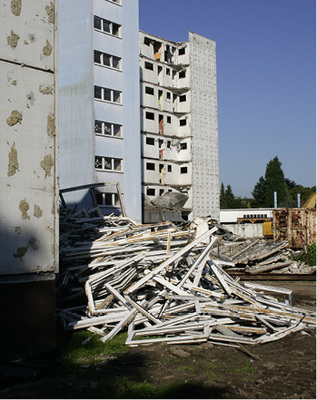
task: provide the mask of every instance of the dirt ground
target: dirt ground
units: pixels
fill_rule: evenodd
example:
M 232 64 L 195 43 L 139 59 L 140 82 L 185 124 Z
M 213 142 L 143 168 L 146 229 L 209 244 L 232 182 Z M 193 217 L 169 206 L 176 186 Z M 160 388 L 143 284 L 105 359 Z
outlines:
M 0 391 L 0 398 L 167 398 L 252 399 L 256 398 L 265 399 L 316 399 L 316 329 L 295 333 L 274 342 L 252 346 L 245 346 L 252 353 L 253 357 L 232 347 L 212 345 L 208 343 L 195 345 L 164 345 L 160 344 L 143 347 L 130 348 L 125 354 L 118 357 L 101 356 L 99 361 L 93 366 L 84 365 L 75 372 L 59 371 L 53 376 L 47 377 L 35 382 L 6 387 Z M 310 310 L 316 310 L 316 282 L 293 282 L 279 281 L 277 282 L 258 282 L 263 284 L 293 289 L 293 304 Z

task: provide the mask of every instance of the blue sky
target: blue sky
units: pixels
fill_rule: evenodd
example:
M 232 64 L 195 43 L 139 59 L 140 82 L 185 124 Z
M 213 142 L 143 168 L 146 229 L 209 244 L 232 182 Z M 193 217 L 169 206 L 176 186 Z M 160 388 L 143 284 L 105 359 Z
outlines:
M 277 155 L 281 162 L 285 177 L 293 180 L 298 184 L 311 187 L 316 183 L 316 0 L 140 0 L 140 29 L 151 34 L 173 41 L 188 41 L 188 30 L 216 41 L 218 109 L 220 183 L 224 183 L 225 187 L 230 184 L 235 196 L 249 197 L 260 176 L 264 176 L 267 163 Z

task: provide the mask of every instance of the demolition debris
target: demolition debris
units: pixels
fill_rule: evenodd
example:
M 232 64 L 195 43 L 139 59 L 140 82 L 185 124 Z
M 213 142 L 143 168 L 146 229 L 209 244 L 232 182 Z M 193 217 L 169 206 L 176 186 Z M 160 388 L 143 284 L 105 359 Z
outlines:
M 75 213 L 62 209 L 60 219 L 60 271 L 57 281 L 57 298 L 58 316 L 66 330 L 86 329 L 99 335 L 102 342 L 112 339 L 119 331 L 128 330 L 126 344 L 130 346 L 146 345 L 159 342 L 179 344 L 209 342 L 215 344 L 232 346 L 241 349 L 243 345 L 263 343 L 277 340 L 293 332 L 317 326 L 314 312 L 292 306 L 290 290 L 249 283 L 239 284 L 239 278 L 233 279 L 225 269 L 235 267 L 237 262 L 248 264 L 255 259 L 255 265 L 248 267 L 250 273 L 261 270 L 282 269 L 287 262 L 283 253 L 287 247 L 287 242 L 273 243 L 268 248 L 260 241 L 251 242 L 238 248 L 228 244 L 225 252 L 219 252 L 221 228 L 207 221 L 201 224 L 189 223 L 180 228 L 169 222 L 141 225 L 126 217 L 102 216 L 97 209 Z M 263 252 L 258 251 L 261 245 Z

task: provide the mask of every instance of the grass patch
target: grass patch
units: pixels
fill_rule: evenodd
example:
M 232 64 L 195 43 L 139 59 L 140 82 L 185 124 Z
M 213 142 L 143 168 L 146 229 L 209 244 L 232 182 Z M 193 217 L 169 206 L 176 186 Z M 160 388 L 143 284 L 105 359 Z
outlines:
M 251 364 L 247 362 L 241 367 L 235 369 L 234 372 L 237 373 L 243 374 L 244 376 L 243 380 L 248 380 L 254 373 L 254 369 L 251 365 Z
M 111 340 L 104 343 L 100 341 L 100 336 L 96 335 L 85 330 L 80 331 L 68 332 L 63 331 L 59 331 L 57 335 L 57 346 L 59 350 L 59 353 L 64 362 L 70 365 L 92 364 L 98 360 L 98 356 L 105 355 L 117 355 L 125 353 L 129 348 L 125 344 L 127 336 L 126 332 L 117 335 Z

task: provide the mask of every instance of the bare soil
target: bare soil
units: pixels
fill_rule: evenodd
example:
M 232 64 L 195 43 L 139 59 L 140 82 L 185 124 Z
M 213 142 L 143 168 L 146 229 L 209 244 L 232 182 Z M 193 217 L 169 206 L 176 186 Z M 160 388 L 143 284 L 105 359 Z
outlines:
M 253 357 L 232 347 L 212 345 L 208 343 L 195 345 L 164 345 L 160 344 L 143 347 L 129 348 L 126 353 L 118 357 L 101 356 L 97 363 L 92 366 L 83 366 L 69 372 L 61 366 L 53 375 L 35 382 L 21 384 L 4 388 L 0 393 L 0 398 L 162 398 L 255 399 L 316 399 L 316 329 L 295 333 L 275 342 L 252 346 L 245 346 L 252 353 Z M 316 282 L 280 282 L 260 282 L 260 283 L 293 289 L 293 304 L 307 309 L 316 310 Z

